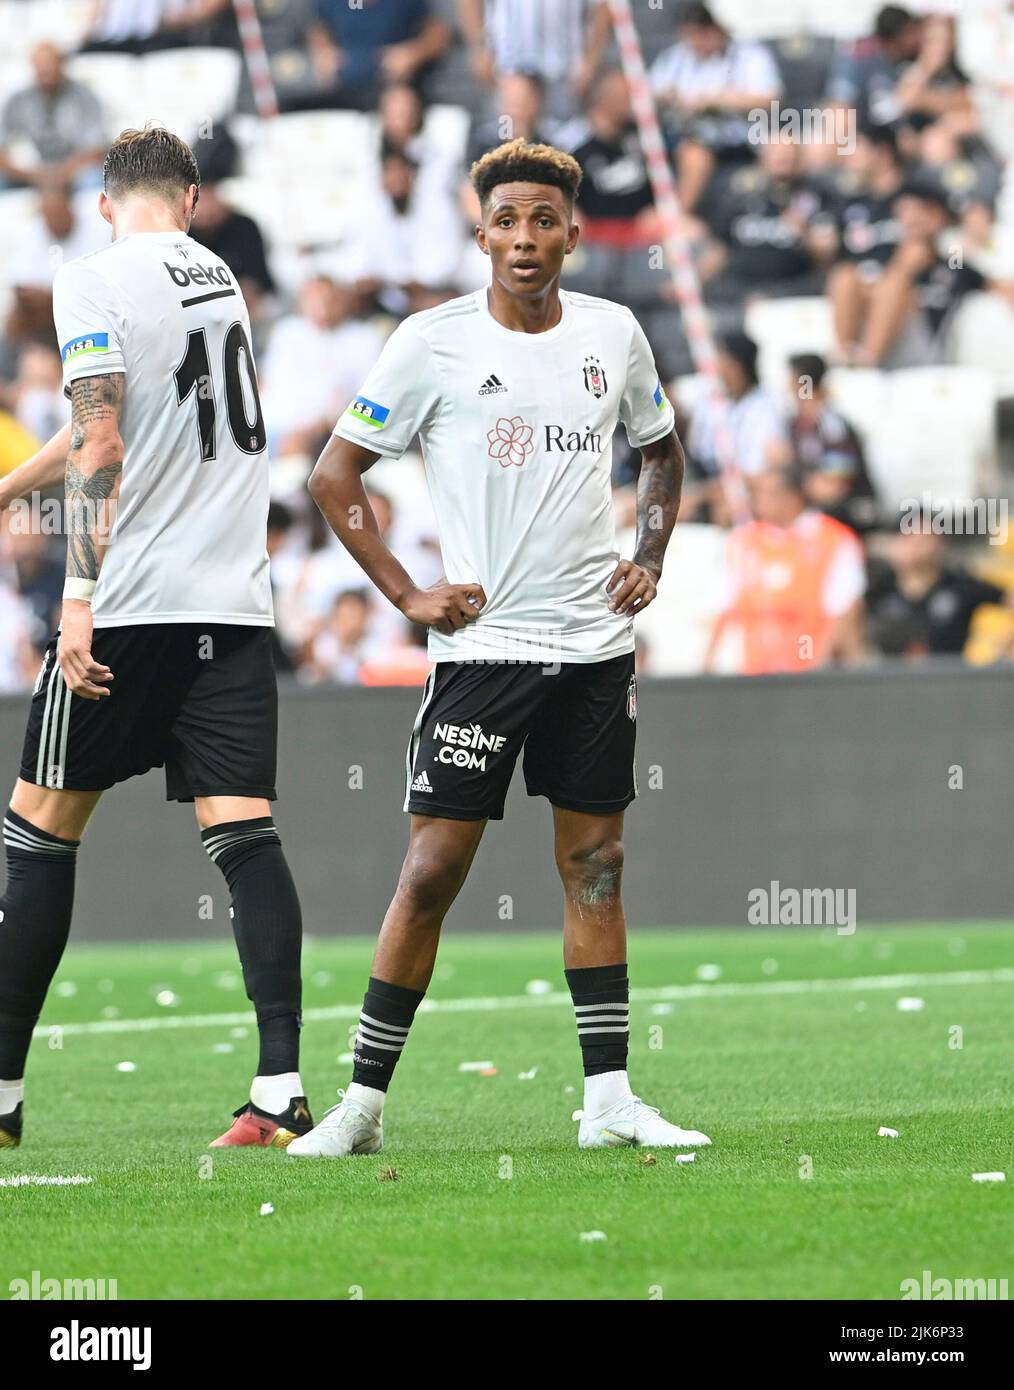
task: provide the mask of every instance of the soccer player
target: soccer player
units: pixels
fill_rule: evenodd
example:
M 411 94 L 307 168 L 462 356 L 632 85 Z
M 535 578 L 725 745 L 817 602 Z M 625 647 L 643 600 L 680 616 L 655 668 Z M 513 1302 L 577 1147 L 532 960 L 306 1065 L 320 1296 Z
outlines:
M 429 627 L 430 673 L 408 751 L 406 809 L 412 815 L 409 845 L 395 896 L 384 920 L 358 1027 L 352 1084 L 317 1128 L 288 1147 L 292 1155 L 334 1157 L 381 1149 L 384 1098 L 434 966 L 441 924 L 467 874 L 488 821 L 501 819 L 513 767 L 523 747 L 526 789 L 553 805 L 556 860 L 565 890 L 564 956 L 586 1076 L 580 1146 L 708 1144 L 708 1136 L 670 1124 L 632 1092 L 628 1079 L 628 973 L 621 881 L 624 810 L 634 797 L 635 682 L 633 620 L 653 599 L 679 506 L 684 456 L 645 336 L 628 309 L 602 299 L 560 291 L 560 269 L 578 240 L 572 212 L 582 170 L 573 158 L 553 147 L 514 140 L 486 154 L 471 169 L 483 216 L 477 242 L 493 263 L 491 287 L 409 317 L 395 331 L 318 461 L 309 488 L 329 523 L 378 588 L 413 622 Z M 447 579 L 421 591 L 384 544 L 368 505 L 361 475 L 381 457 L 401 456 L 417 434 L 421 437 Z M 610 485 L 611 437 L 619 419 L 641 453 L 636 554 L 622 561 L 617 553 Z
M 164 764 L 168 799 L 194 803 L 204 848 L 226 877 L 244 980 L 257 1014 L 261 1055 L 249 1098 L 217 1145 L 281 1146 L 312 1125 L 299 1073 L 301 917 L 299 901 L 271 815 L 276 765 L 277 691 L 271 653 L 272 611 L 266 543 L 269 473 L 246 306 L 230 269 L 187 234 L 200 193 L 192 150 L 164 128 L 123 131 L 106 156 L 100 210 L 113 229 L 112 245 L 64 265 L 54 281 L 54 314 L 72 412 L 71 424 L 25 466 L 17 491 L 54 481 L 65 467 L 68 541 L 67 575 L 59 634 L 49 642 L 33 695 L 20 772 L 3 824 L 8 880 L 0 905 L 0 1148 L 21 1142 L 25 1060 L 35 1024 L 69 936 L 78 845 L 103 790 Z

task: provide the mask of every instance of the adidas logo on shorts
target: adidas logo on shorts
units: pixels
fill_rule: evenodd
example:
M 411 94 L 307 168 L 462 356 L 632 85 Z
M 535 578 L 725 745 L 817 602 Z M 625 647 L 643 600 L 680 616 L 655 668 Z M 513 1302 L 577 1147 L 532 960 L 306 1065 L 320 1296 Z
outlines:
M 478 390 L 478 396 L 487 396 L 492 394 L 505 393 L 508 388 L 501 383 L 499 379 L 495 374 L 491 374 Z
M 432 794 L 433 790 L 426 771 L 424 769 L 414 780 L 411 787 L 411 792 L 424 792 Z

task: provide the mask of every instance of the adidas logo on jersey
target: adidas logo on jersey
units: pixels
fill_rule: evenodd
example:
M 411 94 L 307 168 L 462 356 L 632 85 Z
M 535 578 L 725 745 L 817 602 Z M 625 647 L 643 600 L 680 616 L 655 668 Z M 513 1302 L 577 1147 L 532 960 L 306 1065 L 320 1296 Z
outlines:
M 501 383 L 499 379 L 495 374 L 491 374 L 478 390 L 478 396 L 486 396 L 505 392 L 509 389 Z
M 414 780 L 411 787 L 411 791 L 416 792 L 423 792 L 432 794 L 433 788 L 424 769 Z

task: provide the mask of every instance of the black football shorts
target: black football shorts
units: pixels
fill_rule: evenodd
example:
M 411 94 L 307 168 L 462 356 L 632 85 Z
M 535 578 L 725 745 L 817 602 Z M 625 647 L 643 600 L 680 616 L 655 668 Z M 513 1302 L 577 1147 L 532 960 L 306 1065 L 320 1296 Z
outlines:
M 502 819 L 506 795 L 518 755 L 524 750 L 523 767 L 528 795 L 546 797 L 555 806 L 595 815 L 613 814 L 627 807 L 636 795 L 634 760 L 636 717 L 636 682 L 633 653 L 593 663 L 569 663 L 551 667 L 529 663 L 438 663 L 427 680 L 407 755 L 405 812 L 459 820 Z
M 57 657 L 57 636 L 49 641 L 32 698 L 20 773 L 24 781 L 53 788 L 96 791 L 165 765 L 167 800 L 192 801 L 196 796 L 233 795 L 275 799 L 278 706 L 270 627 L 182 623 L 95 628 L 92 656 L 113 671 L 110 696 L 90 701 L 72 694 L 66 686 Z

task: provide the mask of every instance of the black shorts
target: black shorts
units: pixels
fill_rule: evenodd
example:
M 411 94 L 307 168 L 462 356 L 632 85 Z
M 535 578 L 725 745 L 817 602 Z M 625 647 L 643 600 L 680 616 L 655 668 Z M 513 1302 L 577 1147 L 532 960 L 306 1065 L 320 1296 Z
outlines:
M 407 754 L 406 812 L 463 820 L 502 819 L 507 791 L 518 755 L 524 747 L 523 767 L 528 795 L 547 797 L 555 806 L 595 815 L 613 814 L 626 808 L 637 794 L 634 764 L 636 697 L 633 653 L 594 663 L 550 666 L 493 662 L 438 663 L 428 679 Z
M 96 628 L 93 639 L 92 656 L 113 671 L 110 696 L 90 701 L 69 693 L 57 659 L 57 636 L 49 642 L 32 699 L 20 774 L 26 782 L 68 790 L 97 791 L 165 765 L 167 800 L 192 801 L 196 796 L 232 795 L 275 799 L 277 736 L 277 689 L 269 627 L 183 623 Z

